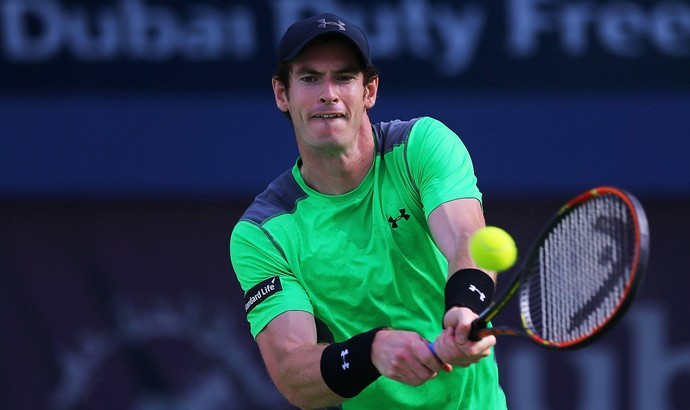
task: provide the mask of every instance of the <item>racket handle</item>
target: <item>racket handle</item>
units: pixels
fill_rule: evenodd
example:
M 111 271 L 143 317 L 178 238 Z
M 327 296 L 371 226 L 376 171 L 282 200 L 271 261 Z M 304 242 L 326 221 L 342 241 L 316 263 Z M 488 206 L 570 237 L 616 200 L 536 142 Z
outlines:
M 453 369 L 452 365 L 449 364 L 442 361 L 435 351 L 435 342 L 429 342 L 427 346 L 438 361 L 442 363 L 443 367 L 443 371 L 447 372 L 451 372 Z
M 470 331 L 468 335 L 468 340 L 475 342 L 481 340 L 482 336 L 480 336 L 479 331 L 486 328 L 486 322 L 480 319 L 476 319 L 476 320 L 472 322 Z M 430 342 L 428 345 L 429 350 L 438 358 L 435 349 L 435 342 Z
M 486 324 L 485 320 L 477 319 L 472 322 L 468 337 L 469 340 L 474 342 L 478 341 L 482 339 L 482 337 L 479 333 L 479 331 L 486 328 Z
M 435 347 L 435 342 L 430 342 L 428 345 L 429 350 L 433 353 L 436 358 L 438 358 L 438 355 L 436 354 Z

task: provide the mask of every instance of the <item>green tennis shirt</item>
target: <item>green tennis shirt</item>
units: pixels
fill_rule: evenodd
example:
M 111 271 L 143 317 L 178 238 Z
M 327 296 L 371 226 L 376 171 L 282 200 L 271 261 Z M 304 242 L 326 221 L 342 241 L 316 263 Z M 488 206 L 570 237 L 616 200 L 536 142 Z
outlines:
M 466 148 L 457 135 L 437 120 L 427 117 L 408 121 L 394 121 L 373 125 L 376 148 L 375 158 L 368 174 L 357 189 L 342 195 L 324 195 L 305 185 L 299 170 L 300 162 L 275 180 L 253 202 L 232 231 L 230 243 L 230 254 L 234 271 L 245 293 L 245 310 L 254 337 L 274 318 L 284 312 L 294 310 L 309 312 L 326 325 L 334 341 L 342 341 L 362 332 L 381 326 L 417 332 L 432 341 L 441 333 L 444 308 L 444 288 L 447 277 L 447 262 L 435 244 L 427 223 L 428 216 L 437 207 L 445 202 L 461 198 L 472 198 L 481 201 L 471 160 Z M 467 368 L 456 368 L 450 373 L 444 373 L 420 386 L 414 388 L 382 376 L 356 397 L 343 403 L 343 409 L 505 409 L 505 398 L 498 382 L 497 367 L 493 355 Z

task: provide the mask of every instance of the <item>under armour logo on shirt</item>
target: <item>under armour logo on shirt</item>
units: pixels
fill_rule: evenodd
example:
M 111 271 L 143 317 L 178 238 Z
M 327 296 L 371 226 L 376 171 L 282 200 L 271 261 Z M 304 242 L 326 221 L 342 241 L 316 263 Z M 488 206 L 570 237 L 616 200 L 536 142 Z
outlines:
M 346 31 L 345 25 L 346 24 L 339 20 L 336 22 L 326 21 L 326 19 L 319 19 L 318 22 L 319 23 L 318 28 L 326 28 L 327 25 L 331 25 L 338 26 L 339 30 L 342 31 Z
M 400 215 L 395 218 L 392 217 L 392 216 L 388 218 L 388 222 L 392 225 L 390 226 L 395 229 L 399 226 L 397 222 L 401 220 L 401 219 L 408 220 L 410 217 L 410 215 L 406 213 L 406 209 L 399 209 L 399 211 Z

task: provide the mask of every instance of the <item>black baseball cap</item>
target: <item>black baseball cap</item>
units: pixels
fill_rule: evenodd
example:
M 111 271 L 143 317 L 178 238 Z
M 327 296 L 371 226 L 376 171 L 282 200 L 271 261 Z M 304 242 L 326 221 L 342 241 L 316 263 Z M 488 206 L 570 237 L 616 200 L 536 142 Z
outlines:
M 331 34 L 340 35 L 352 42 L 355 46 L 368 66 L 372 66 L 372 61 L 370 53 L 368 41 L 364 33 L 359 27 L 345 19 L 330 13 L 322 13 L 296 22 L 289 27 L 284 34 L 279 44 L 278 51 L 278 58 L 279 62 L 288 62 L 295 58 L 309 42 L 322 35 L 327 34 Z

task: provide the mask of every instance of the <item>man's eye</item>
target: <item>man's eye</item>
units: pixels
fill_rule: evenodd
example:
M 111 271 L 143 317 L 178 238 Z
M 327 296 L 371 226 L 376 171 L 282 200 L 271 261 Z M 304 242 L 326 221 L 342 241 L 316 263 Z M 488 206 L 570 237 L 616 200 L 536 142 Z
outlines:
M 305 76 L 301 78 L 302 83 L 303 82 L 310 83 L 316 81 L 316 77 L 314 76 Z

